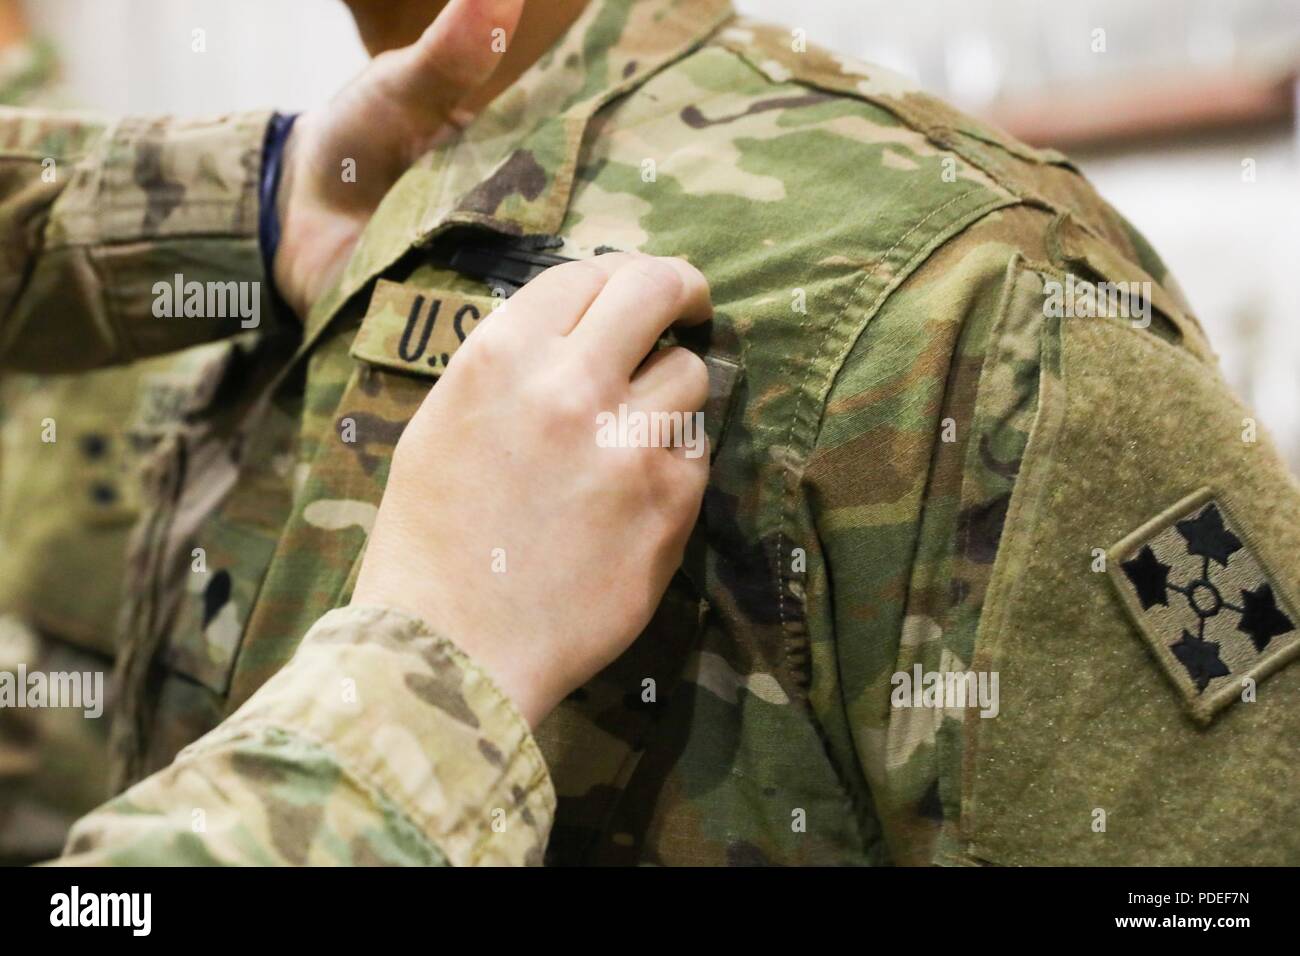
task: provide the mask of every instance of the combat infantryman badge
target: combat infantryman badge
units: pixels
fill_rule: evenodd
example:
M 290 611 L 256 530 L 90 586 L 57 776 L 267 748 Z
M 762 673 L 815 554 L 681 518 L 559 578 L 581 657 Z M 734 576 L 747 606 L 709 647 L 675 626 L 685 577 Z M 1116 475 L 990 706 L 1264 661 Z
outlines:
M 1142 634 L 1197 720 L 1204 723 L 1241 696 L 1248 678 L 1257 683 L 1300 653 L 1300 615 L 1251 546 L 1245 533 L 1210 489 L 1201 489 L 1128 536 L 1108 552 L 1108 573 Z

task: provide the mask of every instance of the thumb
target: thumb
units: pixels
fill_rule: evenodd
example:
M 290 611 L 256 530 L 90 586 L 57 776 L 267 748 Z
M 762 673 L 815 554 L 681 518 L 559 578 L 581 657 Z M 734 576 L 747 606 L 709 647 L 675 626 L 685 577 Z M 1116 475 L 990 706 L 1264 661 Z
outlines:
M 388 94 L 420 118 L 427 131 L 434 132 L 448 124 L 462 127 L 472 118 L 462 107 L 463 102 L 483 85 L 497 69 L 518 25 L 525 0 L 452 0 L 413 45 L 390 53 L 389 73 L 385 78 Z

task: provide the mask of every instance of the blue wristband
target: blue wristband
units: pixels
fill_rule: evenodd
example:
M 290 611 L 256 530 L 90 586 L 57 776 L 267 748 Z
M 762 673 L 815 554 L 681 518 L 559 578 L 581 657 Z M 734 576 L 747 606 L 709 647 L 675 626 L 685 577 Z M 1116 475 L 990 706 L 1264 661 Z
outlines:
M 298 114 L 287 115 L 274 113 L 268 125 L 263 148 L 263 159 L 259 191 L 259 242 L 267 281 L 276 302 L 283 302 L 274 284 L 273 265 L 281 237 L 281 227 L 277 207 L 277 197 L 283 169 L 284 149 Z

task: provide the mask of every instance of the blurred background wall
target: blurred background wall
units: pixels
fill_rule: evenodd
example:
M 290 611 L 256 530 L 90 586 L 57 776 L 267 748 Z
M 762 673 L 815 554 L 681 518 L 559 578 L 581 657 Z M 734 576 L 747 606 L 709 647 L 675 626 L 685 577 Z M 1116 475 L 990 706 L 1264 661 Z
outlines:
M 1300 51 L 1300 0 L 735 0 L 741 11 L 805 29 L 810 40 L 894 69 L 974 112 L 983 113 L 1030 141 L 1062 147 L 1075 158 L 1107 197 L 1143 230 L 1170 263 L 1223 359 L 1225 371 L 1240 395 L 1254 406 L 1300 474 L 1300 135 L 1296 121 Z M 365 59 L 342 3 L 332 0 L 27 0 L 28 17 L 61 51 L 67 102 L 114 112 L 193 114 L 265 106 L 296 110 L 318 104 L 360 67 Z M 193 52 L 194 30 L 204 30 L 205 53 Z

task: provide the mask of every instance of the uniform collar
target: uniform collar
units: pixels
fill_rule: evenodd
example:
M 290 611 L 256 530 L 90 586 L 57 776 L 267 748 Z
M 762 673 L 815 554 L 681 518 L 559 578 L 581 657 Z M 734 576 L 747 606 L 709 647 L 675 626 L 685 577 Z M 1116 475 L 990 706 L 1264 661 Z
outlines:
M 317 303 L 308 321 L 304 350 L 314 342 L 338 307 L 413 247 L 424 243 L 450 225 L 478 225 L 508 235 L 557 233 L 567 210 L 584 135 L 595 113 L 606 103 L 645 82 L 647 78 L 693 50 L 733 15 L 729 0 L 593 0 L 563 38 L 456 138 L 430 152 L 400 179 L 377 209 L 337 288 Z
M 507 92 L 500 96 L 465 133 L 453 163 L 461 163 L 446 195 L 457 196 L 453 210 L 436 201 L 426 206 L 421 222 L 424 231 L 435 229 L 450 211 L 482 214 L 505 231 L 551 234 L 559 228 L 567 207 L 584 134 L 594 114 L 609 101 L 643 83 L 650 76 L 693 49 L 731 15 L 730 0 L 593 0 L 567 34 Z

